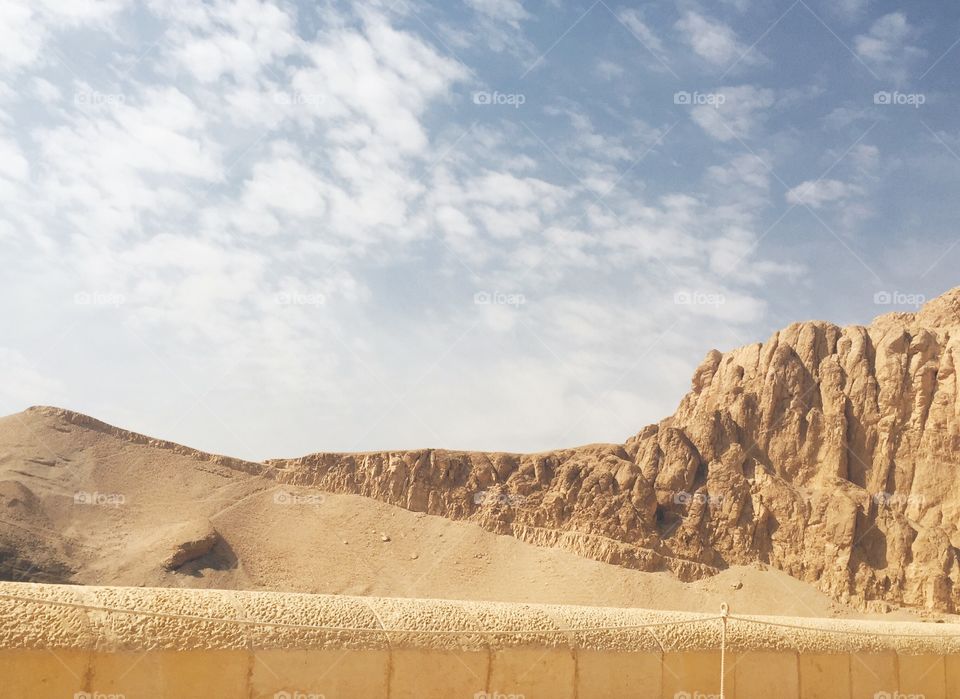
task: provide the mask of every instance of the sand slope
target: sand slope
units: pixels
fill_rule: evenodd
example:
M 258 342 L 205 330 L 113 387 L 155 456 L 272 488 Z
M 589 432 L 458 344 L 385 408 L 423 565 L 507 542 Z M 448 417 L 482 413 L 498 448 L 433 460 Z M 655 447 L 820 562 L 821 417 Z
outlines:
M 108 585 L 244 589 L 364 595 L 625 606 L 712 612 L 725 600 L 742 613 L 808 616 L 862 616 L 838 605 L 811 586 L 776 570 L 739 566 L 695 583 L 683 583 L 668 573 L 647 573 L 589 560 L 563 550 L 539 547 L 487 531 L 474 524 L 410 511 L 360 496 L 331 494 L 275 482 L 268 466 L 218 457 L 120 430 L 82 416 L 53 409 L 34 409 L 0 419 L 0 578 L 11 580 Z

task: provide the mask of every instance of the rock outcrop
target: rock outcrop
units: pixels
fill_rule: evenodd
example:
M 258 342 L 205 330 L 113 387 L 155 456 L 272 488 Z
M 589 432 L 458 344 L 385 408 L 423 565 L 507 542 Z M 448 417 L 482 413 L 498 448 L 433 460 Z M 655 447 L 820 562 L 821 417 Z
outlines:
M 618 445 L 597 445 L 537 454 L 473 453 L 438 450 L 352 454 L 315 454 L 298 459 L 270 461 L 268 473 L 282 482 L 373 497 L 411 510 L 473 521 L 488 529 L 541 545 L 562 547 L 594 559 L 642 570 L 670 570 L 685 580 L 699 579 L 733 564 L 765 563 L 816 585 L 840 600 L 879 610 L 889 603 L 954 612 L 960 608 L 958 549 L 960 545 L 960 403 L 956 371 L 960 361 L 960 287 L 926 305 L 920 312 L 883 315 L 868 326 L 839 327 L 823 321 L 796 323 L 774 334 L 769 340 L 725 353 L 711 351 L 694 373 L 691 389 L 673 415 Z
M 187 523 L 174 527 L 170 534 L 164 533 L 163 542 L 167 550 L 166 554 L 163 558 L 162 565 L 165 570 L 171 571 L 179 569 L 187 564 L 212 555 L 217 545 L 222 543 L 222 539 L 214 527 L 206 519 Z

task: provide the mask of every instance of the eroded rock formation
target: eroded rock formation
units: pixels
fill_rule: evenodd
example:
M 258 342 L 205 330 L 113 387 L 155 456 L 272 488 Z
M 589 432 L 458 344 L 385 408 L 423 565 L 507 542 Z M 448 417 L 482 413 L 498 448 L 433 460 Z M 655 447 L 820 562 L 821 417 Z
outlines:
M 927 304 L 920 312 L 885 314 L 868 326 L 839 327 L 825 322 L 795 323 L 765 341 L 723 354 L 712 350 L 694 373 L 691 389 L 674 414 L 619 445 L 598 445 L 538 454 L 473 453 L 436 450 L 355 454 L 316 454 L 297 459 L 268 462 L 273 476 L 283 482 L 372 497 L 413 510 L 474 521 L 490 530 L 541 545 L 560 546 L 601 561 L 646 570 L 668 569 L 687 580 L 710 575 L 728 565 L 758 562 L 777 567 L 845 601 L 872 608 L 894 603 L 955 612 L 960 605 L 958 550 L 960 543 L 960 402 L 956 371 L 960 358 L 960 288 Z

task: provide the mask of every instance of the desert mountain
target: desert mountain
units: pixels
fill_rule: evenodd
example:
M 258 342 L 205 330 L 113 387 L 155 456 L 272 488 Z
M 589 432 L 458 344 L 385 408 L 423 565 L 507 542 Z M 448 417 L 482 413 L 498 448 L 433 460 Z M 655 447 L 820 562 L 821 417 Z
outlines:
M 690 391 L 673 415 L 619 445 L 595 445 L 536 454 L 479 453 L 436 450 L 316 455 L 257 463 L 215 456 L 122 430 L 58 408 L 36 408 L 0 419 L 0 578 L 126 585 L 180 585 L 329 592 L 709 608 L 747 579 L 743 603 L 752 611 L 783 613 L 787 598 L 803 607 L 789 613 L 828 613 L 831 599 L 862 609 L 880 610 L 890 605 L 954 612 L 957 608 L 960 483 L 960 399 L 955 368 L 960 356 L 960 288 L 914 312 L 883 315 L 868 326 L 839 327 L 822 321 L 793 324 L 765 341 L 726 353 L 711 351 L 694 374 Z
M 529 455 L 468 453 L 433 450 L 364 454 L 318 454 L 295 460 L 271 462 L 281 480 L 331 491 L 361 494 L 416 511 L 476 522 L 486 529 L 542 546 L 563 548 L 589 558 L 640 570 L 670 570 L 683 580 L 703 579 L 731 566 L 762 562 L 812 584 L 836 599 L 863 607 L 883 607 L 886 603 L 955 612 L 960 601 L 958 554 L 960 543 L 960 398 L 956 369 L 960 361 L 960 287 L 926 304 L 919 312 L 885 314 L 868 326 L 842 327 L 819 321 L 792 324 L 766 341 L 724 353 L 712 350 L 694 373 L 691 388 L 673 416 L 648 427 L 622 445 L 600 445 Z
M 277 472 L 264 465 L 211 455 L 116 428 L 76 413 L 55 408 L 38 407 L 0 419 L 0 579 L 31 582 L 279 590 L 317 593 L 563 603 L 716 611 L 723 600 L 733 602 L 741 612 L 826 616 L 854 614 L 814 588 L 773 569 L 733 567 L 716 576 L 685 584 L 668 572 L 649 573 L 590 560 L 557 548 L 540 547 L 488 532 L 476 524 L 411 511 L 362 496 L 327 493 L 277 482 Z

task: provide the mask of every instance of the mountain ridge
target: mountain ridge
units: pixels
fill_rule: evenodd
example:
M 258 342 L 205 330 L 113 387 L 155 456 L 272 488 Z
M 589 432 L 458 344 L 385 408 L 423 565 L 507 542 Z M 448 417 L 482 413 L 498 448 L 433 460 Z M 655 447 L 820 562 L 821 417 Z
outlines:
M 895 312 L 878 316 L 868 325 L 839 326 L 825 321 L 794 322 L 763 341 L 724 352 L 711 350 L 693 373 L 691 387 L 672 415 L 645 427 L 621 444 L 594 444 L 527 454 L 437 449 L 308 454 L 300 457 L 252 462 L 212 454 L 116 428 L 79 413 L 51 407 L 32 407 L 25 414 L 55 419 L 250 476 L 256 480 L 311 491 L 364 496 L 409 510 L 465 522 L 542 547 L 565 549 L 586 558 L 643 571 L 669 571 L 684 581 L 702 580 L 734 566 L 768 565 L 814 585 L 838 601 L 868 610 L 900 605 L 953 613 L 960 605 L 960 590 L 955 589 L 960 568 L 960 400 L 956 372 L 960 350 L 960 286 L 911 313 Z
M 409 509 L 479 522 L 483 527 L 540 545 L 559 546 L 591 558 L 644 570 L 669 569 L 684 580 L 698 579 L 734 564 L 767 563 L 816 585 L 835 598 L 865 607 L 895 604 L 956 611 L 959 531 L 950 523 L 960 511 L 960 400 L 955 371 L 960 352 L 960 291 L 958 287 L 911 313 L 894 312 L 878 316 L 870 324 L 841 327 L 825 321 L 798 321 L 775 333 L 767 340 L 722 353 L 712 349 L 693 374 L 691 389 L 672 416 L 644 428 L 622 445 L 597 445 L 524 455 L 420 450 L 359 455 L 319 453 L 271 463 L 286 482 L 373 497 Z M 946 483 L 953 499 L 945 500 L 937 483 Z M 497 498 L 470 499 L 493 488 Z

